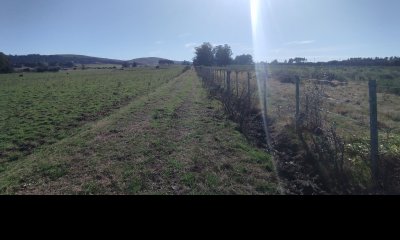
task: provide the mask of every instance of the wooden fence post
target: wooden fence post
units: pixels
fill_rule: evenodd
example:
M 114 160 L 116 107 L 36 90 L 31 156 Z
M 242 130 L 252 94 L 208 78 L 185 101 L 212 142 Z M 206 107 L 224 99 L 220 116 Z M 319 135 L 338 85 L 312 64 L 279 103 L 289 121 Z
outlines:
M 231 71 L 227 71 L 227 81 L 226 79 L 227 83 L 227 91 L 230 96 L 231 93 L 231 80 L 230 75 L 231 77 Z
M 297 129 L 299 124 L 300 110 L 300 79 L 297 75 L 296 77 L 296 113 L 295 117 L 296 121 L 296 127 Z
M 377 187 L 379 174 L 378 164 L 379 158 L 379 151 L 378 128 L 378 123 L 377 100 L 377 84 L 376 80 L 370 80 L 369 83 L 369 93 L 370 115 L 370 119 L 371 149 L 371 167 L 373 178 L 375 182 L 375 187 Z
M 222 88 L 222 72 L 219 68 L 218 72 L 219 72 L 218 84 L 219 82 L 219 87 Z
M 251 91 L 250 87 L 251 73 L 249 72 L 247 72 L 247 86 L 248 94 L 247 92 L 249 105 L 251 104 Z
M 268 110 L 267 91 L 267 76 L 262 75 L 263 77 L 262 81 L 263 87 L 263 103 L 264 111 L 266 119 L 267 119 Z
M 238 71 L 236 71 L 236 91 L 237 99 L 239 96 L 239 82 L 238 75 Z
M 215 81 L 215 69 L 212 69 L 212 83 L 216 82 Z
M 267 149 L 270 150 L 271 150 L 271 146 L 269 133 L 268 120 L 268 106 L 267 85 L 268 75 L 266 74 L 262 74 L 263 94 L 263 103 L 265 122 L 265 129 Z
M 227 71 L 223 70 L 223 86 L 224 90 L 226 87 L 226 72 Z

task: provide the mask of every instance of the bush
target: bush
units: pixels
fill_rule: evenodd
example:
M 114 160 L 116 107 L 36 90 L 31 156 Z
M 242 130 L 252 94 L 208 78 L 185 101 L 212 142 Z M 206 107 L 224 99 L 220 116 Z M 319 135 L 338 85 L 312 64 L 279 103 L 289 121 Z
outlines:
M 303 96 L 303 101 L 304 105 L 297 121 L 297 129 L 299 137 L 313 164 L 316 170 L 323 179 L 325 187 L 332 193 L 348 193 L 351 184 L 349 181 L 349 177 L 345 168 L 345 142 L 337 133 L 335 125 L 330 123 L 327 119 L 326 113 L 321 109 L 325 109 L 325 103 L 324 99 L 325 93 L 325 86 L 317 83 L 318 82 L 307 82 Z
M 7 56 L 1 52 L 0 53 L 0 73 L 9 73 L 13 72 L 13 69 L 9 60 Z
M 283 83 L 296 83 L 296 76 L 293 74 L 287 73 L 289 72 L 280 71 L 276 73 L 273 76 L 279 81 Z

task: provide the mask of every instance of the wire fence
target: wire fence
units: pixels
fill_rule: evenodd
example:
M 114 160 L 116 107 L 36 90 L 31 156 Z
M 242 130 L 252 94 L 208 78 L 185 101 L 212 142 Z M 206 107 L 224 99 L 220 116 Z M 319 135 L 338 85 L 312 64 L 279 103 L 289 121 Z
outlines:
M 247 114 L 246 109 L 256 109 L 264 115 L 264 120 L 275 119 L 274 123 L 283 127 L 293 122 L 297 124 L 307 121 L 316 123 L 323 120 L 325 124 L 332 126 L 339 132 L 341 136 L 349 142 L 356 141 L 361 139 L 369 144 L 369 148 L 372 165 L 376 165 L 377 159 L 381 154 L 379 150 L 383 151 L 390 144 L 392 139 L 399 139 L 400 129 L 400 109 L 398 105 L 400 97 L 392 93 L 400 87 L 380 85 L 375 81 L 366 82 L 342 82 L 331 80 L 301 78 L 296 76 L 280 81 L 271 76 L 268 72 L 266 67 L 256 65 L 256 67 L 230 67 L 226 68 L 206 67 L 197 67 L 196 70 L 208 88 L 221 93 L 226 106 L 229 112 L 239 112 L 239 114 Z M 241 119 L 246 122 L 246 117 Z M 235 106 L 240 110 L 234 110 Z M 268 127 L 268 121 L 264 124 Z M 240 106 L 239 102 L 245 103 Z M 269 139 L 267 130 L 267 139 Z
M 228 93 L 229 98 L 237 98 L 242 99 L 244 95 L 256 107 L 261 111 L 265 109 L 271 114 L 279 120 L 283 118 L 292 120 L 296 118 L 296 105 L 299 104 L 301 109 L 307 109 L 307 100 L 305 95 L 309 94 L 311 86 L 322 92 L 320 97 L 323 101 L 320 111 L 327 115 L 328 119 L 335 123 L 339 124 L 339 128 L 350 130 L 348 135 L 363 137 L 369 134 L 368 129 L 370 128 L 369 101 L 368 91 L 369 87 L 367 83 L 353 82 L 343 82 L 313 79 L 300 79 L 300 103 L 296 103 L 296 90 L 294 85 L 280 82 L 267 77 L 269 76 L 267 70 L 257 70 L 250 66 L 232 66 L 230 67 L 197 67 L 197 71 L 204 81 L 223 92 Z M 393 109 L 392 105 L 396 106 L 396 101 L 391 101 L 390 97 L 400 99 L 400 97 L 391 94 L 389 90 L 400 89 L 400 87 L 385 86 L 377 84 L 378 102 L 378 127 L 381 133 L 391 132 L 396 134 L 400 132 L 400 113 L 397 109 Z M 362 128 L 366 131 L 357 131 L 353 128 Z

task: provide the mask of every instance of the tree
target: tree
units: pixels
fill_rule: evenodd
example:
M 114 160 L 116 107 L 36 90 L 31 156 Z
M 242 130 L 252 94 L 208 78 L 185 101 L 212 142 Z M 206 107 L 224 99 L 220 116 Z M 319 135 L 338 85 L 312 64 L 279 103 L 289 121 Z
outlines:
M 236 56 L 235 61 L 234 59 L 234 64 L 239 65 L 250 65 L 254 64 L 254 63 L 252 55 L 248 54 L 244 54 L 242 55 Z
M 123 62 L 122 65 L 122 67 L 127 68 L 129 68 L 130 65 L 129 62 Z
M 213 51 L 215 57 L 215 61 L 216 65 L 221 66 L 225 66 L 230 65 L 233 61 L 232 56 L 233 54 L 230 46 L 226 44 L 224 46 L 220 45 L 214 48 Z
M 13 72 L 13 69 L 10 62 L 8 58 L 4 53 L 0 52 L 0 73 L 8 73 Z
M 276 59 L 271 62 L 272 65 L 276 65 L 279 64 L 278 60 Z
M 295 62 L 293 63 L 299 64 L 304 63 L 308 60 L 305 58 L 296 57 L 293 61 Z
M 210 43 L 203 43 L 200 47 L 196 47 L 195 49 L 195 53 L 196 55 L 193 60 L 193 64 L 196 66 L 211 66 L 214 64 L 214 60 L 213 47 Z

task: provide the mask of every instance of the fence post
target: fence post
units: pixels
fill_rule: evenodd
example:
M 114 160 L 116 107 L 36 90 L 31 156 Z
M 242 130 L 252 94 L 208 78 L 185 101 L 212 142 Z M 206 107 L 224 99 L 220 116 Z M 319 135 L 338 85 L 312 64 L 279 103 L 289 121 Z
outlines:
M 236 71 L 236 94 L 238 98 L 239 96 L 239 84 L 238 73 L 240 72 Z
M 212 85 L 214 83 L 215 79 L 215 71 L 216 70 L 212 69 Z
M 219 70 L 219 76 L 220 74 L 219 79 L 220 88 L 223 88 L 223 74 L 222 70 Z
M 215 86 L 215 82 L 216 84 L 218 77 L 217 72 L 214 68 L 214 76 L 213 83 Z
M 230 75 L 231 77 L 231 71 L 227 71 L 227 81 L 226 79 L 227 83 L 227 91 L 230 96 L 231 93 L 231 80 Z
M 270 150 L 271 150 L 271 146 L 269 133 L 268 120 L 268 109 L 267 90 L 267 85 L 268 75 L 266 74 L 262 74 L 263 90 L 263 104 L 265 121 L 265 125 L 266 129 L 265 129 L 267 149 Z
M 369 93 L 370 113 L 370 117 L 371 145 L 371 168 L 374 181 L 375 187 L 377 187 L 379 174 L 378 171 L 379 171 L 378 167 L 379 155 L 378 124 L 377 101 L 377 84 L 376 80 L 370 80 L 369 83 Z
M 251 104 L 251 91 L 250 87 L 251 73 L 249 72 L 247 72 L 247 86 L 248 94 L 247 92 L 249 105 Z
M 263 83 L 263 105 L 264 109 L 265 117 L 267 117 L 268 111 L 268 107 L 267 103 L 268 105 L 267 96 L 267 76 L 264 76 L 263 74 L 264 79 L 262 79 Z
M 295 114 L 296 122 L 296 127 L 297 129 L 299 124 L 300 110 L 300 79 L 297 75 L 296 77 L 296 116 Z
M 226 89 L 226 72 L 227 71 L 223 70 L 223 85 L 224 87 L 222 88 Z

